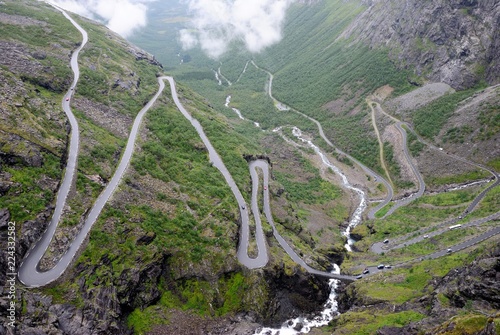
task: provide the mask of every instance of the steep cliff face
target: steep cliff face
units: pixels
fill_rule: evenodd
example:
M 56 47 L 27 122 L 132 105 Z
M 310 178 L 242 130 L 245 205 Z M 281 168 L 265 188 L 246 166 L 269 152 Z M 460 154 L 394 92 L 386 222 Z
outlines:
M 408 311 L 419 311 L 423 317 L 419 320 L 408 324 L 403 327 L 386 326 L 378 329 L 376 334 L 383 335 L 410 334 L 426 334 L 430 335 L 439 334 L 469 334 L 496 335 L 500 325 L 500 316 L 498 312 L 500 308 L 500 249 L 497 245 L 485 250 L 483 254 L 470 264 L 453 269 L 444 276 L 440 277 L 434 277 L 415 298 L 401 305 L 389 304 L 383 299 L 375 299 L 364 294 L 366 287 L 358 285 L 350 285 L 339 290 L 339 310 L 346 315 L 354 313 L 367 313 L 371 314 L 396 313 Z M 342 326 L 346 323 L 342 316 L 334 320 L 334 324 Z M 380 290 L 385 286 L 381 283 Z
M 500 4 L 494 0 L 451 0 L 426 1 L 410 0 L 406 1 L 384 0 L 365 0 L 366 10 L 355 19 L 341 36 L 346 38 L 353 37 L 361 40 L 373 47 L 386 46 L 391 49 L 391 57 L 400 66 L 406 68 L 414 68 L 417 75 L 421 75 L 433 81 L 444 82 L 456 89 L 469 88 L 484 78 L 489 84 L 499 83 L 500 73 Z
M 432 296 L 432 303 L 433 313 L 437 315 L 441 313 L 443 302 L 436 298 L 441 294 L 448 298 L 445 305 L 452 307 L 462 308 L 469 304 L 473 303 L 477 310 L 500 310 L 500 248 L 498 247 L 481 258 L 475 261 L 469 266 L 453 270 L 438 282 Z
M 225 325 L 234 322 L 214 316 L 243 314 L 245 319 L 278 323 L 289 316 L 319 309 L 328 296 L 327 282 L 278 264 L 258 273 L 245 273 L 237 262 L 235 254 L 238 229 L 235 203 L 225 201 L 227 186 L 217 171 L 210 180 L 213 169 L 193 129 L 164 95 L 157 103 L 157 112 L 150 111 L 142 129 L 136 155 L 145 154 L 130 165 L 121 188 L 108 204 L 111 212 L 101 215 L 75 262 L 57 282 L 44 288 L 28 289 L 18 282 L 16 294 L 17 329 L 4 327 L 10 302 L 5 292 L 6 272 L 0 272 L 0 334 L 129 334 L 142 325 L 168 319 L 173 325 L 192 310 Z M 60 107 L 63 94 L 71 85 L 72 73 L 69 67 L 69 56 L 82 39 L 76 29 L 59 12 L 42 2 L 31 0 L 4 0 L 0 8 L 0 94 L 4 98 L 0 104 L 0 250 L 6 250 L 9 221 L 15 222 L 17 235 L 15 258 L 18 266 L 30 248 L 44 232 L 52 216 L 54 201 L 66 160 L 67 135 L 70 131 L 66 116 Z M 80 146 L 77 176 L 55 236 L 42 265 L 48 267 L 65 251 L 90 207 L 113 172 L 125 143 L 133 118 L 158 88 L 156 77 L 162 66 L 145 52 L 131 45 L 102 26 L 74 16 L 89 33 L 89 41 L 79 57 L 81 75 L 71 102 L 80 124 Z M 179 88 L 185 95 L 182 102 L 201 113 L 210 108 L 186 88 Z M 7 252 L 0 254 L 0 269 L 8 267 Z M 154 157 L 166 146 L 170 157 Z M 152 173 L 161 161 L 166 162 L 161 173 Z M 179 169 L 175 176 L 167 174 L 177 162 Z M 191 171 L 202 171 L 198 177 L 189 176 Z M 219 333 L 234 334 L 224 326 Z M 180 161 L 181 152 L 192 156 Z M 210 187 L 196 186 L 195 183 L 209 183 Z M 142 165 L 147 161 L 154 162 L 155 167 Z M 136 322 L 126 322 L 132 314 Z M 176 124 L 170 130 L 163 126 Z M 241 158 L 244 169 L 247 163 Z

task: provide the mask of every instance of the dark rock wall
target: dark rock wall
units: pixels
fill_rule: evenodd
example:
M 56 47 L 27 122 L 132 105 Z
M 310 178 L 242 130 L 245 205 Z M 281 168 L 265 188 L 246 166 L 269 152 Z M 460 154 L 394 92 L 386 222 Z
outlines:
M 434 293 L 436 294 L 441 293 L 450 299 L 450 303 L 457 308 L 461 308 L 465 306 L 468 301 L 474 301 L 493 310 L 500 310 L 500 246 L 483 258 L 475 261 L 469 266 L 450 271 L 438 284 Z
M 432 1 L 410 0 L 406 1 L 388 0 L 362 1 L 368 8 L 343 32 L 343 37 L 354 37 L 373 47 L 389 47 L 392 59 L 402 68 L 415 68 L 416 74 L 423 75 L 433 81 L 446 83 L 456 89 L 463 89 L 473 86 L 483 78 L 490 84 L 500 83 L 500 3 L 495 0 L 442 0 Z
M 339 312 L 343 313 L 353 310 L 357 311 L 364 310 L 391 310 L 395 312 L 406 310 L 419 311 L 427 315 L 424 319 L 401 328 L 385 327 L 378 330 L 377 334 L 385 335 L 400 334 L 438 334 L 441 328 L 446 328 L 447 323 L 462 312 L 466 306 L 477 312 L 486 311 L 490 312 L 500 310 L 500 246 L 487 251 L 480 257 L 469 265 L 454 269 L 443 277 L 434 279 L 428 284 L 433 288 L 430 294 L 398 306 L 389 305 L 383 301 L 377 301 L 363 295 L 355 284 L 340 287 L 338 291 L 338 302 Z M 494 322 L 489 322 L 479 334 L 494 334 Z M 443 296 L 449 301 L 448 305 L 442 303 L 439 296 Z

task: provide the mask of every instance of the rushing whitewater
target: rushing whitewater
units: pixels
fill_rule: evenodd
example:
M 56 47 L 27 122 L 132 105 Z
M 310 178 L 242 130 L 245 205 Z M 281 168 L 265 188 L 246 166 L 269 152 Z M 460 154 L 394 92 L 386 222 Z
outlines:
M 294 335 L 308 333 L 310 332 L 312 328 L 325 326 L 332 320 L 334 316 L 338 315 L 338 304 L 336 300 L 336 289 L 340 281 L 336 279 L 330 279 L 329 281 L 330 293 L 328 298 L 324 305 L 324 309 L 317 315 L 311 318 L 299 317 L 285 321 L 279 329 L 275 329 L 266 327 L 257 330 L 253 335 Z M 340 269 L 337 264 L 333 264 L 334 268 L 332 273 L 340 274 Z
M 214 72 L 216 80 L 217 81 L 219 86 L 223 85 L 222 84 L 222 82 L 219 76 L 219 73 L 217 71 L 213 70 L 212 71 Z
M 350 236 L 350 231 L 361 222 L 362 214 L 365 210 L 367 206 L 366 196 L 364 191 L 350 184 L 345 174 L 340 171 L 336 166 L 331 163 L 323 152 L 313 143 L 311 141 L 304 138 L 300 129 L 296 127 L 293 127 L 292 132 L 293 135 L 302 142 L 307 144 L 310 147 L 321 157 L 323 164 L 331 169 L 335 173 L 341 177 L 344 187 L 351 190 L 355 192 L 359 195 L 360 202 L 357 208 L 354 212 L 352 216 L 348 226 L 344 234 L 347 238 L 347 243 L 345 246 L 348 251 L 352 251 L 351 245 L 355 242 Z
M 312 328 L 326 326 L 338 313 L 338 307 L 336 290 L 339 284 L 339 280 L 330 278 L 329 283 L 330 293 L 328 298 L 324 305 L 324 309 L 319 314 L 309 318 L 301 316 L 294 319 L 288 320 L 282 324 L 281 328 L 277 329 L 266 327 L 257 329 L 254 335 L 295 335 L 309 333 Z M 350 230 L 361 222 L 362 214 L 367 206 L 365 193 L 361 189 L 357 188 L 350 184 L 346 176 L 336 166 L 331 163 L 323 152 L 315 145 L 311 141 L 304 138 L 300 129 L 296 127 L 292 127 L 292 134 L 299 140 L 311 148 L 321 157 L 323 164 L 341 177 L 344 187 L 357 193 L 360 198 L 360 203 L 354 213 L 344 234 L 347 238 L 348 243 L 345 246 L 348 251 L 352 251 L 351 245 L 355 242 L 350 237 Z M 230 108 L 237 113 L 240 118 L 244 119 L 237 109 L 230 107 L 231 95 L 227 95 L 224 106 Z M 285 141 L 293 145 L 299 145 L 285 136 L 280 132 L 283 127 L 278 127 L 272 132 L 279 132 Z M 340 267 L 336 264 L 332 264 L 334 268 L 331 273 L 340 274 Z M 288 110 L 287 106 L 280 103 L 278 108 L 283 111 Z M 254 121 L 255 127 L 261 127 L 258 123 Z
M 338 313 L 338 304 L 336 300 L 337 295 L 336 290 L 340 281 L 332 278 L 329 282 L 330 292 L 329 296 L 325 304 L 322 312 L 310 319 L 303 317 L 299 317 L 294 319 L 288 320 L 282 324 L 281 328 L 275 329 L 266 327 L 257 330 L 254 335 L 295 335 L 309 333 L 312 328 L 324 326 L 328 324 Z M 317 155 L 321 157 L 323 164 L 329 168 L 335 173 L 341 177 L 344 187 L 357 193 L 360 198 L 360 202 L 357 208 L 353 214 L 348 226 L 343 234 L 347 237 L 348 242 L 345 246 L 348 251 L 352 251 L 351 245 L 355 242 L 350 237 L 350 230 L 361 222 L 362 214 L 367 207 L 366 196 L 364 191 L 351 185 L 345 174 L 342 173 L 339 168 L 332 164 L 321 150 L 311 141 L 304 138 L 300 129 L 296 127 L 292 127 L 292 134 L 299 140 L 314 150 Z M 340 274 L 340 269 L 337 264 L 333 264 L 334 269 L 332 273 Z M 281 134 L 284 140 L 291 144 L 297 145 L 296 143 Z M 283 127 L 278 127 L 272 132 L 280 132 Z
M 237 109 L 233 107 L 230 107 L 229 105 L 231 101 L 231 95 L 226 96 L 225 107 L 230 108 L 234 111 L 241 120 L 246 120 L 242 115 L 240 110 Z M 253 122 L 254 126 L 258 128 L 260 128 L 260 124 L 257 122 Z

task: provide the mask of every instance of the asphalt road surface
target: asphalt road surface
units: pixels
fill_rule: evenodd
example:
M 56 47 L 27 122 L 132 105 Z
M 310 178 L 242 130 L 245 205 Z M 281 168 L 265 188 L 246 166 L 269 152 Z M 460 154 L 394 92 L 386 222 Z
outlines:
M 273 235 L 280 245 L 291 258 L 296 263 L 302 266 L 309 273 L 325 277 L 339 279 L 346 281 L 351 281 L 356 280 L 354 276 L 338 274 L 317 270 L 309 266 L 295 251 L 279 233 L 277 230 L 274 222 L 272 216 L 269 198 L 269 189 L 268 185 L 269 179 L 269 171 L 268 162 L 262 160 L 251 161 L 249 165 L 252 181 L 252 208 L 254 212 L 254 216 L 259 216 L 257 199 L 259 184 L 259 179 L 257 169 L 261 169 L 263 176 L 263 201 L 263 205 L 264 213 L 268 222 L 271 226 L 273 230 Z
M 261 226 L 260 219 L 256 215 L 256 229 L 255 234 L 258 251 L 258 256 L 253 258 L 248 255 L 248 250 L 250 235 L 248 210 L 243 197 L 240 191 L 226 167 L 207 137 L 204 132 L 201 124 L 188 113 L 180 102 L 177 95 L 175 87 L 175 83 L 172 77 L 164 77 L 169 81 L 171 88 L 171 93 L 177 107 L 186 119 L 188 119 L 195 128 L 206 147 L 209 153 L 209 158 L 213 165 L 221 172 L 232 191 L 239 205 L 241 220 L 240 243 L 238 247 L 237 256 L 240 263 L 251 269 L 263 267 L 267 264 L 268 260 L 267 248 L 263 231 Z
M 272 94 L 272 88 L 273 74 L 266 70 L 256 65 L 254 61 L 251 62 L 255 67 L 268 74 L 270 78 L 268 86 L 268 94 L 279 110 L 290 110 L 310 120 L 317 126 L 319 135 L 330 147 L 334 148 L 335 152 L 345 156 L 354 162 L 369 175 L 377 181 L 383 183 L 387 190 L 387 194 L 383 201 L 369 211 L 368 216 L 369 219 L 375 219 L 375 213 L 384 207 L 392 200 L 394 192 L 391 184 L 384 178 L 371 169 L 366 166 L 350 155 L 336 147 L 326 136 L 320 122 L 313 118 L 301 112 L 290 107 L 276 99 Z
M 78 25 L 66 12 L 59 8 L 54 6 L 56 9 L 60 10 L 67 19 L 79 30 L 82 35 L 82 43 L 73 53 L 70 62 L 74 77 L 71 87 L 64 96 L 62 102 L 62 107 L 69 120 L 71 127 L 71 133 L 68 148 L 68 157 L 64 176 L 60 187 L 58 191 L 55 209 L 52 217 L 45 232 L 37 243 L 29 250 L 20 266 L 18 273 L 18 277 L 21 282 L 28 286 L 38 286 L 46 284 L 54 280 L 60 276 L 65 268 L 63 264 L 49 271 L 42 273 L 37 270 L 38 264 L 49 245 L 59 223 L 68 194 L 72 186 L 76 169 L 79 146 L 79 130 L 78 123 L 70 107 L 71 98 L 74 92 L 73 88 L 75 87 L 79 79 L 79 74 L 78 59 L 79 53 L 88 41 L 88 36 L 85 30 Z

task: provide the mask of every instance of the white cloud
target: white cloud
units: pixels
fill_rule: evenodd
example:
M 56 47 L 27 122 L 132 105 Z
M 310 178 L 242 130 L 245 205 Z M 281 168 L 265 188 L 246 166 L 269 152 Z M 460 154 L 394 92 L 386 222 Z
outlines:
M 152 0 L 50 0 L 48 1 L 67 10 L 92 19 L 103 19 L 105 24 L 112 30 L 125 37 L 129 36 L 135 29 L 146 26 L 147 17 L 147 8 L 146 4 Z
M 280 41 L 282 36 L 281 28 L 284 21 L 287 7 L 295 0 L 185 0 L 189 6 L 189 10 L 193 14 L 192 29 L 188 30 L 182 30 L 180 34 L 180 40 L 184 48 L 188 49 L 198 45 L 211 57 L 217 58 L 227 50 L 229 43 L 236 40 L 242 41 L 250 52 L 257 53 L 269 46 Z

